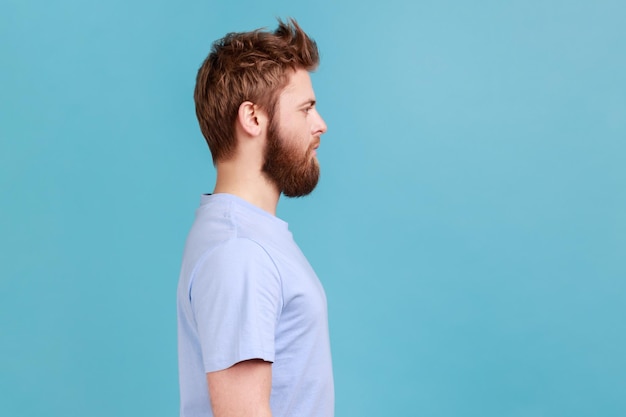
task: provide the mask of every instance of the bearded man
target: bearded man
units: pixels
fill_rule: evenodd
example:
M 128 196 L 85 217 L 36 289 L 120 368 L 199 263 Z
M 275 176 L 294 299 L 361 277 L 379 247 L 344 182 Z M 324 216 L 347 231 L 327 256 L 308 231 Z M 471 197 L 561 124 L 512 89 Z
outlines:
M 181 416 L 333 417 L 334 395 L 325 293 L 314 271 L 294 241 L 287 223 L 275 216 L 279 196 L 297 197 L 309 194 L 318 182 L 319 168 L 316 152 L 327 126 L 315 108 L 316 101 L 309 74 L 318 66 L 319 57 L 316 45 L 292 18 L 287 23 L 280 21 L 274 33 L 262 30 L 229 34 L 214 43 L 211 51 L 198 72 L 194 97 L 200 128 L 210 148 L 217 175 L 214 193 L 203 196 L 185 246 L 177 296 Z

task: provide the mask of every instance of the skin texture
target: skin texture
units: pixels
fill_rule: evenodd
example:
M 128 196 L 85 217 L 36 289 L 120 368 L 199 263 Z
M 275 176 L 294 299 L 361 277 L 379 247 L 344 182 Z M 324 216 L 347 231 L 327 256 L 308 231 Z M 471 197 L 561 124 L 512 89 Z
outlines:
M 271 388 L 271 364 L 260 360 L 250 360 L 238 363 L 228 369 L 207 374 L 207 379 L 211 400 L 212 409 L 215 417 L 272 417 L 269 403 Z
M 235 195 L 275 215 L 280 194 L 287 184 L 295 194 L 306 194 L 314 188 L 319 174 L 316 150 L 320 143 L 320 137 L 328 128 L 315 107 L 315 97 L 309 74 L 304 70 L 297 70 L 291 76 L 289 83 L 280 95 L 274 121 L 269 120 L 268 115 L 252 102 L 244 102 L 240 106 L 236 123 L 237 149 L 234 157 L 216 163 L 217 179 L 214 193 L 227 193 Z M 251 360 L 238 363 L 227 369 L 206 374 L 213 412 L 216 417 L 271 417 L 270 400 L 272 375 L 271 364 L 260 360 Z M 270 161 L 279 169 L 288 173 L 287 178 L 279 178 L 263 169 Z M 274 152 L 268 152 L 268 143 L 272 140 L 279 141 L 278 147 L 274 146 Z M 306 185 L 300 187 L 298 176 L 310 176 Z M 296 179 L 290 182 L 290 175 Z

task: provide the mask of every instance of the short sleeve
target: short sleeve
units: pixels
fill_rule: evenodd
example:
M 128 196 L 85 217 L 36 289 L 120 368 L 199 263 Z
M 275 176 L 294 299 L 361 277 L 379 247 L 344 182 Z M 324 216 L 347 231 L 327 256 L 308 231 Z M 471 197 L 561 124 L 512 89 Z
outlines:
M 202 354 L 205 373 L 225 369 L 239 362 L 250 359 L 260 359 L 270 362 L 274 362 L 275 350 L 274 346 L 276 325 L 282 305 L 282 293 L 279 274 L 271 258 L 259 244 L 249 239 L 237 238 L 222 243 L 204 258 L 194 271 L 190 291 L 191 305 L 196 323 Z

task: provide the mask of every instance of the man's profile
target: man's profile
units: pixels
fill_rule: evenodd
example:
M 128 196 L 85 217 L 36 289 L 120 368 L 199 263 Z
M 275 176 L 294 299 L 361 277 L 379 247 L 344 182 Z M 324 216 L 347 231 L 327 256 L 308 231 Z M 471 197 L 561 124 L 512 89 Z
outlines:
M 334 394 L 325 292 L 314 271 L 294 241 L 286 223 L 274 215 L 280 195 L 295 197 L 307 195 L 316 187 L 320 173 L 316 152 L 327 126 L 315 108 L 316 100 L 309 74 L 320 63 L 317 46 L 294 20 L 280 21 L 274 32 L 261 30 L 229 34 L 214 43 L 211 51 L 198 72 L 194 96 L 200 128 L 210 148 L 217 175 L 213 194 L 203 195 L 185 246 L 177 295 L 179 371 L 182 416 L 332 417 L 334 413 Z

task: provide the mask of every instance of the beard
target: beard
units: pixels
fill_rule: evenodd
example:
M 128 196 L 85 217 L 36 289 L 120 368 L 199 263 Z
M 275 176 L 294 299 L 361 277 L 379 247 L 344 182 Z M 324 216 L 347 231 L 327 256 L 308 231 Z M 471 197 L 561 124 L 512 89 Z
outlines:
M 320 174 L 319 164 L 316 158 L 312 156 L 315 141 L 304 151 L 296 146 L 297 140 L 288 140 L 296 138 L 284 138 L 275 120 L 271 120 L 268 130 L 267 140 L 262 171 L 270 181 L 274 183 L 282 194 L 288 197 L 301 197 L 310 194 L 317 185 Z

